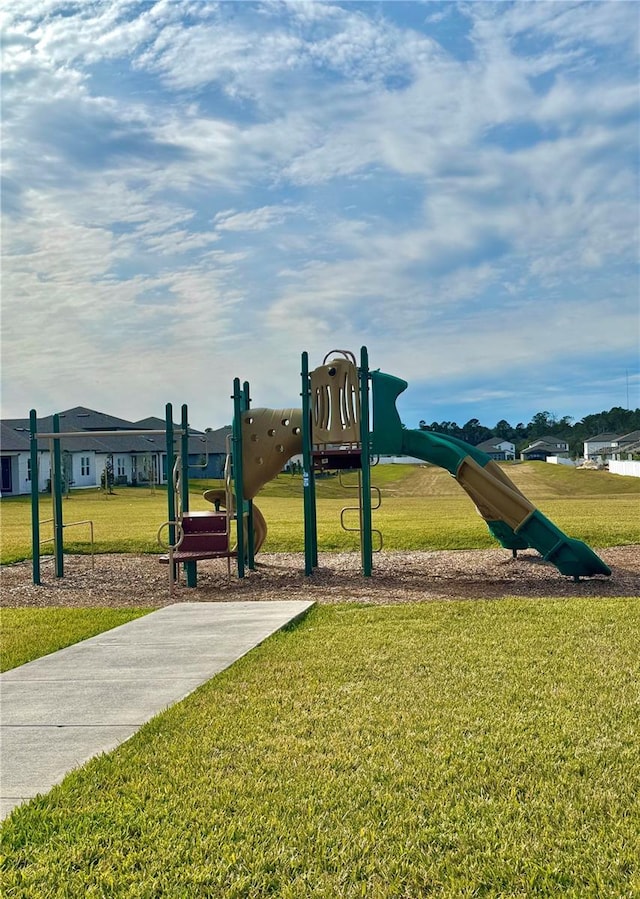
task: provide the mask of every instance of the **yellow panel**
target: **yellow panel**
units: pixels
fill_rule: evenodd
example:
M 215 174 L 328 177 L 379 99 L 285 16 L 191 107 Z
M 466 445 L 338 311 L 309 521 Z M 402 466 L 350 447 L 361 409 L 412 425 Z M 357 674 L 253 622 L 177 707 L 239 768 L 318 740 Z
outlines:
M 360 443 L 360 399 L 357 367 L 352 361 L 338 358 L 332 360 L 311 372 L 312 445 L 329 444 Z
M 285 409 L 275 410 L 264 408 L 255 408 L 242 413 L 243 469 L 244 499 L 252 499 L 265 484 L 281 472 L 288 459 L 302 452 L 302 413 L 300 409 Z

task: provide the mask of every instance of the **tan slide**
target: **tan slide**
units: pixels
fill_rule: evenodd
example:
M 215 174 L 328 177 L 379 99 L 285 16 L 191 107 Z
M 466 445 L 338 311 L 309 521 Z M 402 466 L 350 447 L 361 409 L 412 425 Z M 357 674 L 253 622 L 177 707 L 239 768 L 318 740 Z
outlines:
M 253 508 L 254 552 L 258 552 L 264 543 L 267 535 L 267 525 L 264 517 L 258 507 L 254 503 Z M 204 492 L 203 495 L 205 499 L 215 505 L 216 509 L 226 507 L 226 492 L 224 488 L 214 488 Z M 231 511 L 235 511 L 234 507 Z

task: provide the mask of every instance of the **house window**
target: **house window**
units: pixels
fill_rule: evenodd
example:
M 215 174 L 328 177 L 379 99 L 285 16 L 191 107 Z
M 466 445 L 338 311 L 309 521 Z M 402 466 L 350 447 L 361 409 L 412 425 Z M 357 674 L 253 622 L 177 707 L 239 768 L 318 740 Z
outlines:
M 117 475 L 120 476 L 124 476 L 125 474 L 124 458 L 117 457 Z
M 90 473 L 90 457 L 81 457 L 81 476 L 88 476 Z
M 31 458 L 27 458 L 27 470 L 26 479 L 27 481 L 31 481 Z

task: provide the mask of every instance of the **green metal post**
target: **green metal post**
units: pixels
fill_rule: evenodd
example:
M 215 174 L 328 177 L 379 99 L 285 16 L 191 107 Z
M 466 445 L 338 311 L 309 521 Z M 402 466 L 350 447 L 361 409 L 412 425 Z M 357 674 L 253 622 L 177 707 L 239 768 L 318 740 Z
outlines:
M 189 460 L 188 409 L 186 403 L 181 406 L 181 468 L 180 489 L 182 513 L 188 513 L 189 509 L 189 483 L 188 479 L 189 471 Z M 188 588 L 195 588 L 197 585 L 197 562 L 192 560 L 185 563 L 184 567 L 186 575 L 186 583 Z
M 247 528 L 246 545 L 246 557 L 248 566 L 250 570 L 256 570 L 255 559 L 255 546 L 254 519 L 253 500 L 248 500 L 248 507 Z M 249 410 L 251 402 L 249 381 L 245 381 L 243 385 L 243 400 L 242 407 L 245 412 Z
M 240 386 L 240 378 L 235 378 L 233 383 L 235 388 L 232 397 L 234 404 L 234 413 L 232 435 L 232 445 L 233 467 L 234 487 L 236 506 L 237 543 L 237 569 L 239 578 L 245 578 L 245 564 L 244 503 L 242 450 L 242 408 L 244 396 Z
M 166 464 L 167 494 L 168 520 L 171 522 L 175 521 L 176 511 L 172 477 L 174 462 L 174 443 L 173 412 L 171 403 L 167 403 L 165 409 Z M 171 545 L 175 545 L 176 537 L 176 530 L 175 525 L 169 524 L 169 540 Z M 174 565 L 173 577 L 175 578 L 177 573 Z
M 63 518 L 62 505 L 62 475 L 60 438 L 52 438 L 52 479 L 53 510 L 54 556 L 55 576 L 60 578 L 64 576 Z M 60 425 L 59 414 L 54 414 L 53 419 L 53 434 L 60 433 Z
M 312 466 L 310 470 L 311 500 L 311 526 L 312 548 L 312 561 L 314 568 L 318 567 L 318 549 L 317 526 L 316 496 L 315 477 L 315 473 Z
M 32 523 L 32 561 L 33 581 L 34 585 L 41 585 L 40 562 L 40 537 L 39 514 L 39 481 L 37 431 L 37 417 L 36 410 L 30 410 L 30 457 L 31 479 L 31 501 Z
M 189 512 L 189 485 L 188 481 L 189 465 L 188 461 L 189 449 L 188 420 L 188 412 L 187 405 L 183 404 L 181 408 L 181 476 L 180 481 L 182 512 Z
M 361 361 L 359 373 L 360 381 L 360 411 L 361 415 L 360 424 L 361 456 L 361 487 L 362 495 L 361 548 L 362 570 L 364 576 L 369 577 L 372 573 L 372 520 L 371 497 L 370 445 L 369 406 L 369 372 L 367 347 L 361 347 Z
M 308 352 L 303 352 L 301 358 L 302 396 L 302 438 L 303 460 L 303 489 L 305 564 L 305 575 L 312 575 L 314 567 L 318 565 L 317 554 L 316 508 L 315 503 L 315 485 L 313 469 L 310 403 L 310 388 L 308 358 Z
M 318 548 L 317 525 L 316 487 L 315 482 L 315 471 L 312 463 L 309 469 L 311 508 L 311 526 L 312 548 L 312 559 L 314 568 L 318 566 Z M 309 438 L 311 447 L 313 436 L 312 427 L 311 410 L 309 416 Z M 309 390 L 309 398 L 311 398 L 310 388 Z

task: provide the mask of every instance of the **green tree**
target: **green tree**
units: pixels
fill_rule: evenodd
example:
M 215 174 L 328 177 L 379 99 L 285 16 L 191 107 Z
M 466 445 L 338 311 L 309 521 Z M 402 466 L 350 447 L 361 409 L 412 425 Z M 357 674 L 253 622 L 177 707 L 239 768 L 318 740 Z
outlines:
M 500 419 L 493 429 L 493 435 L 502 439 L 512 441 L 514 436 L 514 429 L 506 419 Z
M 528 436 L 529 439 L 536 439 L 552 432 L 557 420 L 554 415 L 546 410 L 535 414 L 527 426 Z
M 477 418 L 472 418 L 462 426 L 462 439 L 466 442 L 474 446 L 479 444 L 493 436 L 493 432 L 488 428 L 482 425 Z
M 106 494 L 113 494 L 114 476 L 114 471 L 113 456 L 109 455 L 106 460 L 104 469 L 101 475 L 101 486 L 105 493 Z

